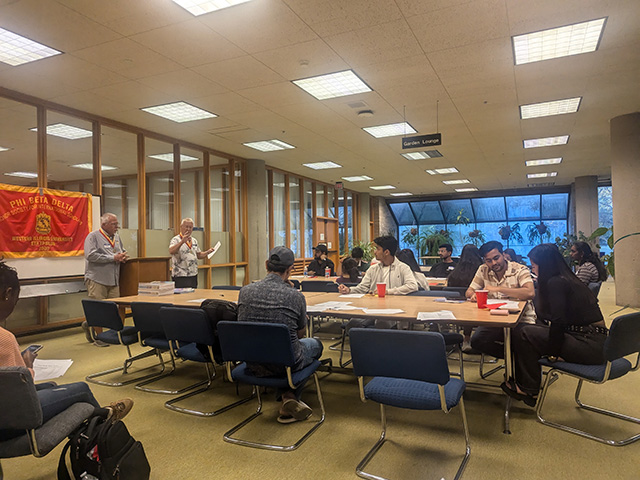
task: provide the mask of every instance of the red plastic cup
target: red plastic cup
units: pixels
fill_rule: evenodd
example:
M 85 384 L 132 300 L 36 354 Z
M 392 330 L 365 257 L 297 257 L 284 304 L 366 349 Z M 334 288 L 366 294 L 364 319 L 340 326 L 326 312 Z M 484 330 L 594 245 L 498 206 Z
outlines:
M 482 309 L 487 307 L 488 292 L 487 290 L 476 290 L 475 292 L 477 300 L 477 305 L 479 309 Z
M 385 297 L 386 293 L 386 283 L 377 283 L 377 293 L 379 297 Z

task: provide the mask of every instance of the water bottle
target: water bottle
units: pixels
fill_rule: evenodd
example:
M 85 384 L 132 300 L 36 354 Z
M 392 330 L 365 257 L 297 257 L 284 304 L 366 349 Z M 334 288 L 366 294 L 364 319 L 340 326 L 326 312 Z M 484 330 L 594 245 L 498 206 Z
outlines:
M 329 278 L 330 276 L 331 271 L 330 267 L 327 266 L 325 269 L 325 278 Z
M 308 268 L 309 267 L 305 266 L 303 271 L 303 275 L 304 277 L 308 277 Z

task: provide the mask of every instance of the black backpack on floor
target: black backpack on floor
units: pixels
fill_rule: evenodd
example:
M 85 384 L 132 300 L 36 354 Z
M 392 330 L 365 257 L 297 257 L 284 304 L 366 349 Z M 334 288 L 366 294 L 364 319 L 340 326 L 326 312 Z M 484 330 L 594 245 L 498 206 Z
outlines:
M 215 362 L 219 364 L 223 363 L 220 345 L 218 340 L 217 325 L 220 321 L 237 321 L 237 304 L 228 301 L 217 299 L 205 299 L 202 303 L 200 308 L 204 310 L 209 320 L 214 331 L 215 339 L 215 343 L 212 347 Z M 206 345 L 197 344 L 198 350 L 202 353 L 205 358 L 210 360 L 208 349 Z
M 111 480 L 115 479 L 126 480 L 149 480 L 150 467 L 141 443 L 135 440 L 130 434 L 122 421 L 111 422 L 100 416 L 93 416 L 84 422 L 69 438 L 61 453 L 58 468 L 58 480 L 71 480 L 66 463 L 66 454 L 68 449 L 74 479 L 89 480 Z

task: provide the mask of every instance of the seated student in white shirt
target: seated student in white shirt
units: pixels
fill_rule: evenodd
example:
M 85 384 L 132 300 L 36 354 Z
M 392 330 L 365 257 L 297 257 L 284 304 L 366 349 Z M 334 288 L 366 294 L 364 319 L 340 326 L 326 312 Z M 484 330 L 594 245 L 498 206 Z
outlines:
M 390 295 L 405 295 L 414 292 L 418 290 L 418 284 L 412 271 L 407 264 L 397 260 L 395 256 L 398 246 L 398 242 L 393 236 L 382 236 L 374 239 L 375 249 L 375 257 L 379 262 L 368 269 L 364 277 L 359 285 L 350 288 L 344 285 L 339 285 L 339 291 L 344 294 L 351 293 L 375 293 L 377 290 L 377 283 L 386 283 L 386 293 Z
M 396 258 L 410 267 L 418 284 L 419 290 L 430 290 L 427 279 L 421 270 L 415 258 L 413 251 L 409 249 L 404 249 L 396 252 Z

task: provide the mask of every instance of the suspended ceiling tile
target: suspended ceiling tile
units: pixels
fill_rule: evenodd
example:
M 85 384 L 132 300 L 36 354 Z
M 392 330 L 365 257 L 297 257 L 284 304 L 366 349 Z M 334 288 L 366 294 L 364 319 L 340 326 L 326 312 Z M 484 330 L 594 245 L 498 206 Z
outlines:
M 215 113 L 219 115 L 228 117 L 234 114 L 243 114 L 260 110 L 260 106 L 248 99 L 234 92 L 228 92 L 224 93 L 216 94 L 203 97 L 199 97 L 197 100 L 199 107 Z
M 205 77 L 189 69 L 182 69 L 139 79 L 140 84 L 148 86 L 155 90 L 166 93 L 176 100 L 182 100 L 186 101 L 216 94 L 225 93 L 230 90 Z
M 301 108 L 309 104 L 318 101 L 295 85 L 290 82 L 281 82 L 252 88 L 244 89 L 239 92 L 242 96 L 264 107 L 278 111 L 282 106 L 297 105 Z
M 249 55 L 195 67 L 192 69 L 202 75 L 234 91 L 281 82 L 285 79 L 269 68 Z

